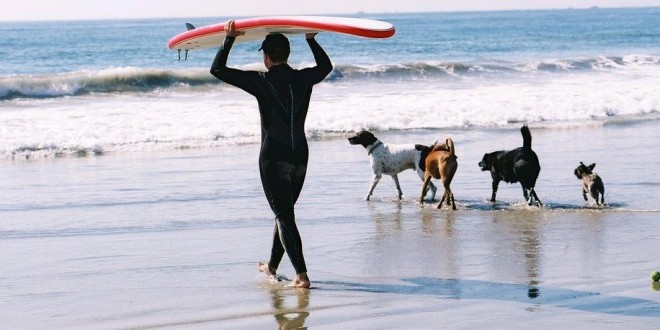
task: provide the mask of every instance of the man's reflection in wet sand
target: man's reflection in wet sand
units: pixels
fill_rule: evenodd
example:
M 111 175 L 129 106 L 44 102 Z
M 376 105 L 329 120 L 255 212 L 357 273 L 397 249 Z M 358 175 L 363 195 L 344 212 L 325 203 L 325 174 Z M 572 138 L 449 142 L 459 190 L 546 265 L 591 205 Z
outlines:
M 306 329 L 305 325 L 304 325 L 307 318 L 310 314 L 308 309 L 311 289 L 297 289 L 293 288 L 281 289 L 271 289 L 273 313 L 278 325 L 278 329 Z M 295 306 L 287 306 L 286 301 L 291 299 L 293 297 L 296 301 Z

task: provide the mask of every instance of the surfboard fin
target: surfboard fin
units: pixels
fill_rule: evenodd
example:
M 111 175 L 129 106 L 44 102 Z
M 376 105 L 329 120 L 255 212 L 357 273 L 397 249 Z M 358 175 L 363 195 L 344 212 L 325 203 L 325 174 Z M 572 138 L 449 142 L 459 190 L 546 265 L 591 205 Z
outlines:
M 181 49 L 178 49 L 178 61 L 181 61 Z M 184 61 L 186 61 L 188 56 L 188 51 L 190 50 L 186 49 L 185 50 L 185 56 Z
M 188 31 L 196 29 L 195 28 L 195 26 L 190 23 L 186 22 L 188 23 L 185 23 L 186 27 Z

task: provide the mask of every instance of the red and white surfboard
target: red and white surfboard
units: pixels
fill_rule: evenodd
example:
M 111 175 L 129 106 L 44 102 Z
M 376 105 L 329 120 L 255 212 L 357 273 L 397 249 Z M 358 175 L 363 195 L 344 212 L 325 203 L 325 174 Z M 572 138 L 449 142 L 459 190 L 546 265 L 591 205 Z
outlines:
M 394 35 L 395 29 L 392 24 L 376 20 L 355 18 L 322 16 L 275 16 L 273 17 L 263 17 L 235 20 L 235 26 L 236 30 L 245 32 L 245 35 L 239 36 L 235 42 L 261 40 L 270 33 L 297 34 L 320 32 L 331 32 L 367 38 L 388 38 Z M 168 45 L 169 50 L 194 50 L 215 47 L 220 47 L 225 37 L 224 28 L 225 22 L 197 28 L 189 26 L 190 30 L 177 35 L 169 40 Z

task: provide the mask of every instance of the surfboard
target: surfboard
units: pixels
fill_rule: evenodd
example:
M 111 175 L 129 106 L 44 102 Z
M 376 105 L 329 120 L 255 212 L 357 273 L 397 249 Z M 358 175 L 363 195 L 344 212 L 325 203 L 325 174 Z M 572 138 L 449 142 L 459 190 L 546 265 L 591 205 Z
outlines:
M 238 37 L 235 42 L 243 42 L 261 40 L 270 33 L 282 33 L 287 35 L 322 32 L 330 32 L 366 38 L 388 38 L 394 35 L 395 29 L 393 25 L 387 22 L 369 19 L 325 16 L 275 16 L 271 17 L 261 17 L 235 20 L 235 29 L 246 33 Z M 196 28 L 192 24 L 186 23 L 187 31 L 176 35 L 168 41 L 168 49 L 173 50 L 195 50 L 221 46 L 225 36 L 224 29 L 225 22 Z

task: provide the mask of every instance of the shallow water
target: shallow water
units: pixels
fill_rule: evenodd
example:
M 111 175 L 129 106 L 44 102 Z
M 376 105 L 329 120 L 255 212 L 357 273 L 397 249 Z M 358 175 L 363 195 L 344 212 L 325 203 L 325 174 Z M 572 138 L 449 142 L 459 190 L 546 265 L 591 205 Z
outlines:
M 270 283 L 256 271 L 256 261 L 268 258 L 273 221 L 258 180 L 256 144 L 194 150 L 43 159 L 0 163 L 0 250 L 4 256 L 0 275 L 0 319 L 10 328 L 97 328 L 179 326 L 209 328 L 242 328 L 271 327 L 288 322 L 318 328 L 436 327 L 439 322 L 449 327 L 508 326 L 551 328 L 571 324 L 583 326 L 653 328 L 660 320 L 660 295 L 651 287 L 650 272 L 658 267 L 658 176 L 649 174 L 658 169 L 656 120 L 567 129 L 531 129 L 542 170 L 536 188 L 545 208 L 525 206 L 519 185 L 501 184 L 496 205 L 490 204 L 490 177 L 476 165 L 484 152 L 517 147 L 522 142 L 518 129 L 472 129 L 386 133 L 379 137 L 387 143 L 424 143 L 451 135 L 456 144 L 459 168 L 452 184 L 459 210 L 437 210 L 434 203 L 422 206 L 416 201 L 422 184 L 411 170 L 399 175 L 405 198 L 398 202 L 392 181 L 383 177 L 371 202 L 364 202 L 371 174 L 365 149 L 341 138 L 313 140 L 307 182 L 296 210 L 314 290 L 292 290 Z M 582 200 L 579 181 L 571 173 L 580 161 L 597 163 L 596 170 L 605 180 L 607 207 L 597 207 Z M 293 270 L 285 258 L 279 272 L 292 278 Z

